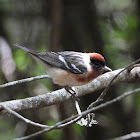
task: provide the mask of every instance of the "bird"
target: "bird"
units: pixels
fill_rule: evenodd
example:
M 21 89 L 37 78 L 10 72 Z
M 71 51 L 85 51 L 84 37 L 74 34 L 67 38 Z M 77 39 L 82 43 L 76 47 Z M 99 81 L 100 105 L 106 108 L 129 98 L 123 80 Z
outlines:
M 65 87 L 66 91 L 73 95 L 73 92 L 75 95 L 75 91 L 71 88 L 74 86 L 79 86 L 84 85 L 90 82 L 96 78 L 103 73 L 113 71 L 108 67 L 106 65 L 105 60 L 103 56 L 101 54 L 93 52 L 94 53 L 88 53 L 71 51 L 53 52 L 37 52 L 33 50 L 31 50 L 26 47 L 22 46 L 18 44 L 14 44 L 14 45 L 23 50 L 27 52 L 39 63 L 44 67 L 47 73 L 51 78 L 53 82 L 54 83 L 60 86 Z

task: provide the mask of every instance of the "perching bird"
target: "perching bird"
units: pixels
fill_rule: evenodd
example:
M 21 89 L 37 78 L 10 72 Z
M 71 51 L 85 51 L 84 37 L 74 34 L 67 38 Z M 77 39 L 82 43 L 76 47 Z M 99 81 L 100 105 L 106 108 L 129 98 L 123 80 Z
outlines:
M 62 86 L 66 87 L 67 92 L 70 87 L 70 90 L 72 86 L 78 86 L 83 85 L 88 83 L 103 73 L 111 71 L 111 69 L 110 68 L 106 66 L 104 57 L 101 55 L 97 53 L 86 53 L 70 51 L 58 52 L 50 52 L 42 53 L 36 52 L 25 47 L 24 47 L 17 44 L 14 45 L 25 51 L 31 54 L 32 57 L 41 64 L 45 67 L 47 73 L 52 79 L 54 83 L 59 85 Z

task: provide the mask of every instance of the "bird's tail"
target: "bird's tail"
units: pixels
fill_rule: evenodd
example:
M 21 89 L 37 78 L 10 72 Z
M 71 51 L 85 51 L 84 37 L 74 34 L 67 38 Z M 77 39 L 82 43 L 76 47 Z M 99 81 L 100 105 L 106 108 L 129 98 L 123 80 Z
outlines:
M 15 45 L 14 43 L 15 46 L 29 53 L 33 55 L 37 55 L 38 52 L 37 52 L 33 50 L 31 50 L 27 48 L 16 43 Z
M 30 52 L 31 50 L 23 46 L 20 46 L 20 45 L 16 43 L 15 45 L 14 43 L 14 45 L 23 50 L 27 52 Z

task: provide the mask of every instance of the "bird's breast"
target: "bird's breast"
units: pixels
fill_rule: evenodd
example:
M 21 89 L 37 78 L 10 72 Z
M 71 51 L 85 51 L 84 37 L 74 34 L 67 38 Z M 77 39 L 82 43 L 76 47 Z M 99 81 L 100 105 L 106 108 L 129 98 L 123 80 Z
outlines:
M 62 86 L 70 86 L 68 87 L 76 86 L 80 86 L 88 83 L 97 77 L 102 73 L 100 72 L 96 72 L 96 71 L 94 72 L 92 71 L 87 74 L 74 74 L 61 69 L 60 69 L 55 70 L 57 71 L 53 70 L 50 72 L 54 72 L 49 75 L 52 77 L 54 83 L 59 85 Z
M 82 84 L 86 84 L 90 82 L 94 79 L 98 77 L 98 76 L 102 74 L 102 72 L 98 71 L 90 71 L 88 74 L 84 75 L 75 76 L 77 81 Z

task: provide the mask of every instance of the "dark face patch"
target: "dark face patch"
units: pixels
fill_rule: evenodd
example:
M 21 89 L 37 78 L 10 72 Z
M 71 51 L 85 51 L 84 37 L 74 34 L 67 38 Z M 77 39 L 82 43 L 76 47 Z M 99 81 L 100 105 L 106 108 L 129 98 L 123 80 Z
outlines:
M 91 58 L 91 63 L 92 69 L 98 71 L 96 70 L 101 70 L 105 65 L 105 61 L 103 61 L 93 58 Z

